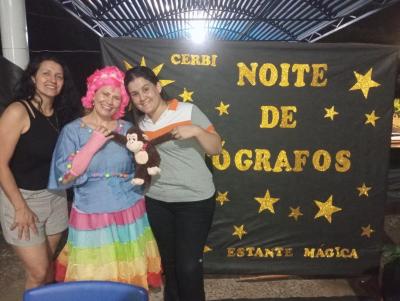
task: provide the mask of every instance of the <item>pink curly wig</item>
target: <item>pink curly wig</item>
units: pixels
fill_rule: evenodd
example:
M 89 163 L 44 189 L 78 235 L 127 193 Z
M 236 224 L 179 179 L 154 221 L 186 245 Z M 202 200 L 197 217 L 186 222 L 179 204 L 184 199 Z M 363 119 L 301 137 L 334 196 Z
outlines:
M 112 117 L 113 119 L 117 119 L 124 116 L 126 107 L 129 103 L 129 97 L 125 89 L 124 84 L 124 74 L 121 70 L 114 66 L 108 66 L 101 69 L 96 70 L 92 75 L 87 78 L 87 92 L 85 96 L 81 100 L 83 106 L 89 109 L 93 108 L 94 96 L 97 90 L 104 86 L 109 85 L 116 88 L 120 88 L 121 98 L 121 103 L 119 109 Z

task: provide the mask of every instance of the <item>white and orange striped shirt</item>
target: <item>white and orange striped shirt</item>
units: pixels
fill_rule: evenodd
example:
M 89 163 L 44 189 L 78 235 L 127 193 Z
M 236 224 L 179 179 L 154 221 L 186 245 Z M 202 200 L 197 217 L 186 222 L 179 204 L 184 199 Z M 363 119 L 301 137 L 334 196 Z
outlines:
M 212 175 L 205 163 L 205 153 L 198 141 L 194 138 L 169 141 L 156 146 L 161 158 L 161 175 L 153 176 L 151 184 L 146 195 L 154 199 L 169 202 L 187 202 L 204 200 L 211 197 L 215 191 Z M 168 108 L 162 113 L 160 117 L 155 123 L 146 114 L 139 122 L 139 126 L 151 140 L 170 131 L 177 126 L 186 125 L 197 125 L 210 132 L 214 131 L 214 127 L 209 120 L 200 110 L 196 105 L 189 103 L 182 103 L 174 99 L 168 102 Z

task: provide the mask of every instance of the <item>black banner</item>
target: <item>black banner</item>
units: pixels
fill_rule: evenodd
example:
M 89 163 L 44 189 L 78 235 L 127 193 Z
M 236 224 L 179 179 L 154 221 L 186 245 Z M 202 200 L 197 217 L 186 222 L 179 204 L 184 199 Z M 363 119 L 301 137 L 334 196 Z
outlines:
M 211 158 L 217 189 L 217 208 L 212 229 L 204 251 L 206 271 L 212 273 L 253 273 L 315 275 L 356 275 L 370 272 L 379 265 L 383 226 L 383 219 L 395 83 L 397 48 L 387 46 L 352 44 L 301 44 L 257 42 L 213 42 L 201 46 L 184 41 L 162 40 L 139 40 L 124 38 L 103 38 L 101 42 L 104 63 L 126 69 L 138 64 L 146 65 L 156 71 L 170 97 L 195 103 L 207 114 L 224 140 L 222 155 Z
M 4 58 L 4 57 L 0 56 L 0 84 L 1 82 L 0 89 L 0 114 L 12 99 L 12 91 L 15 84 L 21 75 L 22 73 L 22 69 L 16 65 Z

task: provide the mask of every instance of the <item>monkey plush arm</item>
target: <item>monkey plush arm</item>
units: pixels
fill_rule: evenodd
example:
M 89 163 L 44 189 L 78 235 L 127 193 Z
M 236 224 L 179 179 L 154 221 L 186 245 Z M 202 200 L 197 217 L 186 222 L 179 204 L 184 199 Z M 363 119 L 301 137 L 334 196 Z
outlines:
M 126 136 L 115 132 L 112 132 L 113 137 L 114 138 L 110 139 L 124 146 L 126 146 L 127 140 Z

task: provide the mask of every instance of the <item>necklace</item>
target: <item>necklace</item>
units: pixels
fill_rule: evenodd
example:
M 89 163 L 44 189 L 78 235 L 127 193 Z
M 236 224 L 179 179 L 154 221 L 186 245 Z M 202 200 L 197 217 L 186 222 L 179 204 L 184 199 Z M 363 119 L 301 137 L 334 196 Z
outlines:
M 42 109 L 42 104 L 41 97 L 39 101 L 38 99 L 34 97 L 32 100 L 32 102 L 36 103 L 38 107 L 38 109 L 37 109 L 45 118 L 49 124 L 55 131 L 57 133 L 59 133 L 59 124 L 56 112 L 53 109 L 53 114 L 55 118 L 55 124 L 51 121 L 49 117 L 45 115 Z M 34 107 L 36 108 L 35 105 Z
M 59 125 L 57 116 L 55 112 L 53 113 L 55 117 L 55 125 L 50 119 L 50 118 L 44 115 L 43 115 L 52 128 L 58 133 L 59 133 Z

